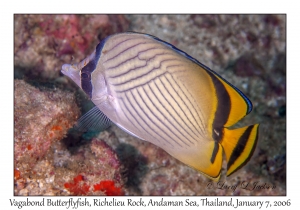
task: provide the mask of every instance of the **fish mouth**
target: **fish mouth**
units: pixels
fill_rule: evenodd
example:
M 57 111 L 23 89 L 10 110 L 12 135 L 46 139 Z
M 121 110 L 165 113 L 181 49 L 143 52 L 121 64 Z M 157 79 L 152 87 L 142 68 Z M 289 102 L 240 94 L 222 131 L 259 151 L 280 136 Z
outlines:
M 77 68 L 78 67 L 70 64 L 64 64 L 62 67 L 61 71 L 64 75 L 69 77 L 71 79 L 80 87 L 81 87 L 80 70 Z
M 70 64 L 63 64 L 61 71 L 64 75 L 65 75 L 69 74 L 67 73 L 70 67 Z

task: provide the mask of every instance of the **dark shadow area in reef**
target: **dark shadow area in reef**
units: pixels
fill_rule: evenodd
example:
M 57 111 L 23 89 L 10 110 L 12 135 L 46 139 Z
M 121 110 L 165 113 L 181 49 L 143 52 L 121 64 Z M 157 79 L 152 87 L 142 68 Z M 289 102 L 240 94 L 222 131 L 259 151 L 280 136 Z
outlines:
M 67 133 L 65 137 L 61 140 L 64 145 L 69 151 L 72 154 L 77 151 L 80 147 L 82 145 L 88 144 L 94 138 L 98 136 L 101 131 L 89 129 L 85 131 L 79 130 L 78 129 L 78 128 L 75 123 L 74 127 L 70 128 Z
M 140 154 L 136 148 L 129 144 L 122 143 L 116 148 L 116 152 L 119 159 L 124 167 L 124 170 L 122 174 L 124 177 L 126 181 L 126 185 L 127 187 L 132 189 L 138 193 L 141 193 L 141 189 L 139 187 L 143 177 L 147 174 L 148 170 L 146 157 Z

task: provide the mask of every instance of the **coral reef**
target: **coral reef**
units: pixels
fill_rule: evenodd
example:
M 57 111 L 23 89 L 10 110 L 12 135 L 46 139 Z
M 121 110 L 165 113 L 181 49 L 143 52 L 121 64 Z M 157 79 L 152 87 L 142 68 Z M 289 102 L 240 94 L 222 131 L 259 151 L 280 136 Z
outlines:
M 60 183 L 64 182 L 60 187 L 64 186 L 70 195 L 123 195 L 124 193 L 122 188 L 124 184 L 121 177 L 122 167 L 115 152 L 103 140 L 94 138 L 90 142 L 75 146 L 70 148 L 65 145 L 59 149 L 62 152 L 67 149 L 71 150 L 69 158 L 62 158 L 62 160 L 55 160 L 62 163 L 56 168 L 68 178 L 63 180 L 56 180 Z M 55 162 L 54 165 L 58 165 Z
M 79 108 L 75 105 L 75 97 L 73 93 L 71 93 L 59 90 L 40 90 L 28 84 L 22 80 L 15 80 L 14 85 L 15 85 L 14 120 L 14 148 L 15 166 L 18 167 L 20 171 L 24 172 L 31 169 L 38 159 L 43 158 L 49 149 L 51 144 L 62 139 L 66 134 L 68 129 L 72 127 L 79 115 Z M 26 161 L 26 164 L 22 165 L 22 161 Z
M 52 144 L 62 139 L 66 134 L 68 129 L 72 127 L 80 113 L 78 108 L 75 103 L 75 95 L 72 93 L 63 91 L 58 89 L 54 90 L 36 88 L 28 84 L 22 80 L 15 80 L 14 85 L 15 89 L 14 93 L 15 97 L 14 106 L 14 155 L 15 177 L 16 180 L 23 179 L 16 183 L 25 182 L 23 178 L 35 175 L 36 171 L 32 170 L 39 161 L 43 159 L 49 150 Z M 21 186 L 18 184 L 17 188 Z
M 97 139 L 93 139 L 88 143 L 85 142 L 75 146 L 67 146 L 64 141 L 56 141 L 46 138 L 42 140 L 28 134 L 28 139 L 36 140 L 36 145 L 42 145 L 43 143 L 49 147 L 45 148 L 37 148 L 43 151 L 42 157 L 40 151 L 33 154 L 23 148 L 22 153 L 19 153 L 21 146 L 29 144 L 24 140 L 21 142 L 15 142 L 15 150 L 16 152 L 14 177 L 15 183 L 15 195 L 124 195 L 124 190 L 122 189 L 123 183 L 121 172 L 122 168 L 116 154 L 103 140 Z M 42 124 L 34 126 L 36 128 L 43 128 Z M 63 127 L 62 131 L 66 134 L 67 128 Z M 72 104 L 73 100 L 67 101 Z M 20 128 L 17 124 L 16 129 Z M 44 134 L 39 133 L 40 137 Z M 27 114 L 32 116 L 32 113 Z M 45 129 L 40 129 L 44 131 Z M 62 139 L 63 137 L 58 138 Z
M 83 145 L 74 151 L 70 152 L 63 141 L 61 141 L 66 135 L 68 129 L 72 127 L 76 121 L 80 113 L 75 100 L 75 94 L 57 89 L 53 90 L 45 89 L 41 90 L 32 86 L 21 80 L 15 80 L 15 94 L 14 121 L 15 125 L 14 140 L 14 165 L 15 195 L 106 195 L 121 195 L 124 193 L 121 189 L 122 182 L 120 171 L 120 165 L 116 155 L 106 143 L 100 140 L 94 139 L 89 144 Z M 73 183 L 67 183 L 71 177 L 79 173 L 84 175 L 84 182 L 83 175 L 76 176 Z M 88 184 L 94 184 L 94 190 L 90 192 L 90 188 Z
M 14 41 L 14 53 L 15 57 L 14 61 L 19 77 L 24 76 L 33 77 L 40 80 L 58 78 L 61 67 L 64 63 L 78 62 L 85 58 L 87 54 L 91 52 L 96 44 L 102 39 L 107 36 L 114 33 L 126 30 L 128 26 L 127 20 L 121 15 L 14 15 L 14 29 L 15 38 Z
M 14 114 L 15 124 L 14 185 L 15 195 L 286 195 L 286 31 L 286 15 L 266 15 L 95 15 L 15 15 L 14 76 L 24 80 L 15 80 L 15 95 Z M 79 62 L 94 49 L 97 43 L 107 35 L 128 30 L 151 34 L 176 46 L 217 72 L 245 93 L 251 100 L 254 106 L 252 113 L 242 120 L 237 126 L 260 123 L 260 134 L 256 150 L 249 163 L 231 176 L 225 177 L 226 170 L 222 170 L 221 182 L 217 183 L 212 182 L 200 173 L 181 163 L 156 146 L 131 136 L 115 126 L 100 133 L 77 133 L 73 130 L 67 131 L 75 122 L 79 115 L 78 104 L 81 108 L 87 100 L 72 82 L 59 74 L 62 64 Z
M 68 130 L 74 125 L 80 113 L 77 103 L 84 99 L 81 92 L 71 92 L 75 88 L 65 79 L 60 77 L 60 71 L 62 64 L 70 62 L 77 62 L 84 58 L 95 46 L 99 41 L 108 35 L 127 30 L 128 20 L 122 15 L 14 15 L 15 41 L 14 50 L 15 78 L 24 80 L 15 80 L 15 86 L 14 119 L 15 123 L 14 154 L 14 173 L 15 195 L 106 195 L 121 195 L 125 192 L 121 189 L 123 182 L 120 174 L 121 166 L 116 155 L 106 143 L 98 139 L 88 141 L 82 140 L 78 134 L 66 135 Z M 90 191 L 88 186 L 94 186 L 94 190 Z M 74 183 L 70 182 L 75 176 Z

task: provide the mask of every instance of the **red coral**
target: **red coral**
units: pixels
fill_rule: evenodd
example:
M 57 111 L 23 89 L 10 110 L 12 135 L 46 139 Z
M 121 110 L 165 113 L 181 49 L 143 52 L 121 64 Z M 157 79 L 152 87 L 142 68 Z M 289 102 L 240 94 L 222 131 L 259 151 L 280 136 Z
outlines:
M 62 129 L 62 127 L 58 125 L 54 126 L 51 128 L 51 131 L 61 131 Z
M 20 171 L 18 169 L 14 169 L 14 176 L 15 180 L 19 179 L 20 177 Z
M 68 189 L 74 195 L 87 195 L 87 194 L 89 191 L 90 186 L 85 183 L 83 183 L 84 179 L 85 178 L 81 175 L 79 175 L 75 177 L 73 182 L 67 183 L 64 184 L 64 187 Z
M 27 145 L 27 149 L 30 150 L 32 149 L 32 147 L 29 143 L 29 145 Z
M 125 195 L 124 194 L 124 193 L 121 189 L 121 187 L 116 187 L 114 182 L 110 180 L 104 180 L 99 183 L 94 185 L 94 192 L 99 191 L 104 191 L 106 195 L 111 196 Z
M 87 195 L 90 189 L 90 187 L 88 184 L 84 183 L 84 177 L 81 175 L 77 175 L 73 180 L 73 182 L 65 183 L 64 186 L 66 188 L 74 195 Z M 116 187 L 114 181 L 108 180 L 103 180 L 105 181 L 101 181 L 93 186 L 93 190 L 94 192 L 99 191 L 103 191 L 105 194 L 109 196 L 113 196 L 124 195 L 124 193 L 121 188 L 122 187 Z

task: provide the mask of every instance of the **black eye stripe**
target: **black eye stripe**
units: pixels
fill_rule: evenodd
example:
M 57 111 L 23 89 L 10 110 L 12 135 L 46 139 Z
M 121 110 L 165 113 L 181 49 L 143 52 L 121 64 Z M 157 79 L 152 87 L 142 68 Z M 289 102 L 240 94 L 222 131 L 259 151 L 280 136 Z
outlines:
M 97 63 L 100 57 L 101 52 L 104 45 L 108 37 L 107 37 L 98 44 L 96 48 L 95 57 L 92 59 L 82 68 L 81 73 L 81 87 L 84 91 L 90 98 L 91 100 L 92 96 L 93 87 L 91 79 L 92 73 L 96 68 Z
M 92 96 L 92 89 L 91 74 L 95 69 L 96 66 L 94 60 L 91 60 L 81 71 L 81 87 L 84 91 L 90 98 L 91 100 Z
M 90 78 L 90 73 L 86 72 L 82 72 L 81 75 L 81 79 L 86 80 Z

